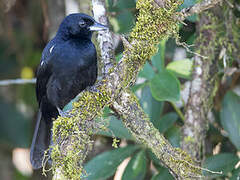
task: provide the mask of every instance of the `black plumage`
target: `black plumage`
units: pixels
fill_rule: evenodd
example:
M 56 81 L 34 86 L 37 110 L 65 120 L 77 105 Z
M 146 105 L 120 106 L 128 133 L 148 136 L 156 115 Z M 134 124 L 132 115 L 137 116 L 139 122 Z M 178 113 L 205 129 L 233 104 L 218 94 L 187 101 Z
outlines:
M 41 60 L 37 72 L 36 94 L 39 105 L 39 109 L 37 122 L 32 142 L 30 154 L 30 158 L 33 168 L 37 169 L 42 167 L 42 162 L 45 150 L 48 149 L 51 139 L 52 119 L 57 117 L 65 105 L 71 101 L 76 96 L 87 87 L 91 86 L 95 83 L 97 76 L 97 56 L 95 47 L 91 40 L 93 30 L 94 31 L 107 29 L 106 27 L 98 23 L 91 17 L 85 14 L 77 13 L 76 14 L 72 14 L 66 17 L 61 24 L 56 35 L 46 46 L 43 51 Z

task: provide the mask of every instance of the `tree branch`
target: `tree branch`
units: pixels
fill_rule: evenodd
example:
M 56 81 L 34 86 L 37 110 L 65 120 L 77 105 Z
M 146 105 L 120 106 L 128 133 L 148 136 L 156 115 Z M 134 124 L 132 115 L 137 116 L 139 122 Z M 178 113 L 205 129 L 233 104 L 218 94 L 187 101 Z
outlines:
M 196 56 L 195 59 L 193 73 L 193 78 L 191 82 L 190 95 L 186 108 L 185 118 L 185 122 L 182 128 L 183 135 L 182 140 L 182 148 L 192 156 L 196 160 L 200 162 L 204 159 L 205 153 L 205 141 L 206 133 L 208 126 L 208 112 L 211 111 L 214 97 L 216 93 L 218 84 L 217 80 L 218 66 L 219 60 L 224 59 L 223 57 L 227 58 L 235 57 L 233 53 L 239 50 L 239 37 L 232 38 L 231 36 L 235 33 L 232 26 L 236 20 L 232 17 L 229 18 L 232 10 L 225 4 L 222 5 L 226 7 L 221 7 L 217 6 L 205 13 L 203 13 L 199 16 L 200 18 L 197 29 L 199 29 L 197 43 L 196 41 L 197 49 L 200 54 L 207 57 L 207 59 L 204 59 L 201 57 Z M 223 23 L 222 19 L 228 19 Z M 224 53 L 220 54 L 224 48 Z M 230 26 L 231 31 L 228 31 Z
M 181 9 L 183 10 L 179 13 L 181 13 L 179 21 L 180 20 L 184 20 L 185 18 L 194 14 L 198 14 L 202 12 L 215 6 L 223 1 L 224 0 L 203 0 L 202 2 L 195 4 L 195 5 L 188 8 Z
M 137 99 L 133 93 L 129 91 L 123 91 L 113 104 L 115 110 L 122 118 L 125 125 L 130 131 L 137 141 L 151 149 L 154 154 L 155 154 L 165 167 L 167 167 L 173 176 L 177 179 L 183 179 L 190 178 L 201 177 L 201 168 L 194 165 L 194 164 L 190 157 L 183 151 L 181 149 L 172 147 L 171 145 L 160 133 L 153 125 L 143 110 L 140 106 Z
M 123 90 L 115 100 L 110 106 L 111 109 L 118 114 L 122 118 L 125 125 L 130 131 L 136 140 L 150 148 L 157 156 L 161 161 L 163 165 L 167 167 L 171 173 L 175 178 L 192 177 L 201 176 L 200 169 L 197 167 L 188 166 L 193 163 L 183 159 L 188 157 L 187 155 L 183 158 L 183 154 L 180 149 L 176 149 L 172 147 L 166 139 L 155 129 L 147 116 L 140 106 L 136 97 L 131 91 L 127 90 Z M 112 39 L 110 34 L 106 33 L 102 34 L 98 34 L 98 41 L 100 45 L 100 50 L 102 55 L 102 62 L 105 68 L 108 64 L 113 65 L 113 60 L 112 53 L 113 55 L 112 43 Z M 95 19 L 100 22 L 106 24 L 107 20 L 106 11 L 104 6 L 105 0 L 92 0 L 93 4 L 93 11 Z M 185 169 L 181 169 L 181 171 L 176 171 L 178 165 L 177 161 L 182 161 L 183 165 L 185 162 Z M 108 73 L 108 69 L 102 68 L 103 73 Z M 198 168 L 199 174 L 193 172 L 197 171 Z M 111 46 L 103 46 L 103 44 Z
M 99 31 L 97 36 L 97 40 L 99 44 L 99 48 L 101 52 L 101 67 L 103 76 L 106 76 L 111 68 L 113 68 L 115 56 L 114 55 L 114 48 L 112 34 L 110 31 L 105 32 L 101 31 Z M 105 0 L 92 0 L 93 11 L 94 19 L 99 22 L 103 24 L 108 26 L 109 22 L 106 14 L 107 14 L 105 6 Z

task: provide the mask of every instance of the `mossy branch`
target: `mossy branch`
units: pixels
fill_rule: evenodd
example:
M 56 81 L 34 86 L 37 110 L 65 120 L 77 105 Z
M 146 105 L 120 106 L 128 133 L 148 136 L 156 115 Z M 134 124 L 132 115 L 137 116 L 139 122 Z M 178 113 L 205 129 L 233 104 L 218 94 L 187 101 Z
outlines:
M 127 91 L 122 92 L 113 104 L 114 110 L 121 116 L 124 123 L 136 140 L 150 148 L 154 154 L 155 154 L 165 167 L 167 167 L 173 176 L 177 179 L 186 179 L 190 178 L 201 177 L 201 168 L 195 165 L 195 163 L 191 160 L 190 156 L 180 149 L 172 147 L 171 145 L 160 133 L 153 125 L 148 117 L 140 106 L 138 102 L 137 98 L 132 92 L 127 90 Z
M 232 9 L 224 2 L 221 7 L 218 6 L 203 13 L 199 17 L 200 19 L 198 23 L 198 37 L 196 43 L 197 49 L 200 54 L 207 58 L 206 59 L 196 56 L 194 61 L 193 78 L 191 82 L 190 93 L 186 109 L 184 126 L 182 128 L 183 135 L 181 147 L 200 163 L 204 160 L 205 154 L 205 139 L 208 126 L 208 113 L 212 111 L 213 101 L 219 86 L 218 78 L 219 68 L 219 61 L 224 60 L 223 57 L 227 57 L 229 63 L 235 58 L 238 50 L 239 52 L 239 35 L 234 37 L 233 34 L 240 34 L 235 30 L 240 28 L 233 27 L 236 21 L 235 17 L 231 13 Z M 223 51 L 224 49 L 224 54 L 220 55 Z M 226 19 L 224 23 L 222 19 Z
M 198 23 L 198 30 L 199 28 L 197 43 L 197 49 L 202 56 L 208 57 L 205 59 L 199 56 L 195 56 L 192 81 L 191 80 L 190 92 L 188 102 L 186 107 L 184 127 L 183 125 L 182 130 L 182 138 L 181 147 L 187 152 L 197 161 L 201 163 L 201 159 L 204 155 L 204 143 L 208 124 L 207 117 L 208 112 L 211 110 L 214 94 L 215 96 L 213 89 L 215 88 L 217 77 L 216 75 L 218 67 L 217 66 L 217 54 L 215 54 L 215 50 L 219 48 L 216 42 L 217 35 L 216 31 L 219 31 L 218 24 L 213 16 L 208 13 L 204 12 L 200 17 L 200 21 Z
M 137 7 L 139 13 L 136 24 L 130 35 L 130 40 L 126 47 L 121 60 L 118 64 L 109 70 L 109 74 L 101 81 L 95 85 L 101 93 L 82 92 L 78 101 L 73 104 L 73 110 L 69 113 L 71 117 L 60 117 L 54 121 L 53 130 L 53 143 L 55 144 L 52 148 L 53 172 L 58 175 L 54 179 L 80 179 L 80 175 L 84 172 L 83 167 L 83 163 L 89 150 L 92 148 L 92 136 L 96 128 L 95 122 L 93 120 L 96 116 L 100 116 L 104 106 L 113 104 L 123 110 L 121 114 L 125 123 L 131 130 L 138 140 L 150 147 L 157 157 L 163 161 L 163 164 L 169 168 L 174 176 L 179 179 L 185 179 L 191 177 L 195 177 L 201 174 L 200 169 L 194 165 L 190 157 L 185 153 L 179 149 L 173 148 L 153 126 L 138 104 L 134 95 L 126 91 L 121 92 L 129 87 L 134 81 L 139 71 L 145 63 L 157 50 L 156 46 L 160 40 L 178 32 L 178 23 L 176 19 L 176 10 L 182 1 L 176 0 L 159 1 L 155 0 L 137 0 Z M 133 113 L 129 114 L 131 107 L 137 109 L 139 120 Z M 123 97 L 129 96 L 128 102 Z M 126 102 L 131 105 L 126 107 Z

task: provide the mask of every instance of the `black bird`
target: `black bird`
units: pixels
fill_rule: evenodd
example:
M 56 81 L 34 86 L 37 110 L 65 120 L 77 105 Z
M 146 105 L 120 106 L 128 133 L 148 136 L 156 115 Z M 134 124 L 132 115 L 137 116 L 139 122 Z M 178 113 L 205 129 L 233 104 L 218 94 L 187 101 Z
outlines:
M 73 14 L 66 17 L 62 22 L 55 37 L 47 44 L 43 51 L 41 60 L 37 72 L 36 94 L 39 105 L 39 112 L 31 147 L 30 156 L 31 163 L 34 169 L 41 168 L 43 159 L 44 153 L 48 148 L 51 140 L 52 119 L 57 117 L 62 111 L 63 107 L 82 91 L 95 83 L 97 76 L 97 56 L 94 44 L 91 42 L 92 32 L 107 29 L 107 27 L 98 23 L 91 17 L 85 14 L 79 13 Z

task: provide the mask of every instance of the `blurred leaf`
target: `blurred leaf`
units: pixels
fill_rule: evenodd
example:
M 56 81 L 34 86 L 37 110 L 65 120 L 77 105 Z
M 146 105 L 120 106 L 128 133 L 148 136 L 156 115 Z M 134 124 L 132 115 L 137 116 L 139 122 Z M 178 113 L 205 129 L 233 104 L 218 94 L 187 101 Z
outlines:
M 32 68 L 25 66 L 26 67 L 22 68 L 21 73 L 21 78 L 26 79 L 30 79 L 34 77 L 34 74 Z
M 228 135 L 231 141 L 236 147 L 239 151 L 240 149 L 240 113 L 239 109 L 240 105 L 240 98 L 238 95 L 231 91 L 229 91 L 225 96 L 223 102 L 222 108 L 221 110 L 220 117 L 221 123 L 225 131 L 226 130 L 228 133 Z
M 179 127 L 174 126 L 173 125 L 170 129 L 169 128 L 165 134 L 166 137 L 172 145 L 172 146 L 176 147 L 180 147 L 180 142 L 181 132 Z
M 165 133 L 176 121 L 178 117 L 178 115 L 174 112 L 170 112 L 166 114 L 162 117 L 161 118 L 158 122 L 157 120 L 157 126 L 156 126 L 161 133 Z
M 162 42 L 161 40 L 158 46 L 158 52 L 151 58 L 151 62 L 152 64 L 159 72 L 164 70 L 164 62 L 165 52 L 165 48 L 166 40 L 162 40 Z M 139 76 L 142 77 L 147 78 L 145 79 L 150 80 L 154 77 L 155 73 L 151 65 L 147 62 L 144 66 L 144 67 L 141 72 L 140 70 Z
M 121 54 L 123 53 L 118 53 L 120 54 L 116 55 L 116 60 L 118 63 L 121 59 L 123 55 Z
M 122 10 L 127 9 L 135 8 L 136 5 L 135 0 L 123 0 L 119 1 L 113 0 L 106 0 L 108 1 L 108 5 L 109 11 L 121 12 Z
M 158 45 L 158 53 L 151 58 L 151 59 L 153 66 L 157 68 L 159 72 L 164 70 L 165 56 L 166 40 L 162 40 Z
M 155 73 L 153 69 L 149 63 L 147 63 L 149 62 L 145 63 L 144 67 L 139 73 L 139 77 L 142 77 L 148 79 L 146 80 L 150 80 L 154 77 Z
M 207 172 L 204 171 L 204 175 L 210 176 L 213 177 L 222 176 L 225 175 L 234 169 L 235 164 L 237 163 L 239 159 L 235 154 L 227 153 L 222 153 L 220 154 L 216 154 L 218 155 L 211 156 L 207 158 L 206 159 L 203 167 L 208 169 L 212 171 L 216 171 L 218 172 L 222 171 L 223 173 L 222 175 L 220 174 L 214 174 Z
M 198 0 L 184 0 L 184 2 L 180 7 L 180 9 L 186 8 L 192 6 L 196 4 Z
M 197 14 L 193 14 L 193 15 L 186 18 L 188 20 L 192 22 L 196 22 L 197 20 Z
M 115 117 L 114 116 L 110 116 L 109 118 L 108 116 L 108 122 L 109 120 L 108 126 L 106 131 L 98 131 L 97 134 L 103 135 L 111 137 L 115 136 L 119 138 L 131 140 L 135 139 L 131 136 L 131 135 L 127 129 L 123 124 L 121 120 L 119 120 Z
M 150 86 L 146 86 L 142 89 L 140 102 L 142 109 L 143 107 L 144 112 L 146 112 L 148 114 L 151 121 L 155 126 L 155 121 L 156 123 L 159 119 L 163 109 L 163 102 L 156 101 L 152 96 L 151 91 L 149 87 Z
M 169 173 L 168 169 L 164 167 L 160 168 L 158 168 L 159 173 L 155 175 L 150 179 L 152 180 L 174 180 L 173 176 Z
M 144 83 L 136 84 L 131 87 L 131 89 L 134 93 L 135 92 L 140 89 L 143 89 L 147 84 L 145 81 Z
M 174 75 L 167 71 L 162 71 L 160 72 L 154 76 L 155 77 L 151 80 L 150 85 L 151 91 L 154 98 L 159 101 L 172 101 L 174 102 L 179 100 L 180 98 L 180 83 L 179 81 Z
M 135 18 L 134 13 L 133 15 L 135 8 L 135 1 L 133 0 L 122 0 L 120 1 L 108 1 L 108 10 L 109 12 L 113 12 L 117 15 L 111 17 L 110 20 L 111 23 L 113 23 L 114 30 L 118 32 L 119 33 L 126 33 L 130 32 L 131 28 L 134 26 Z M 117 26 L 116 24 L 117 21 Z
M 124 9 L 124 10 L 120 12 L 115 16 L 117 17 L 114 17 L 110 18 L 110 21 L 112 25 L 115 32 L 120 33 L 126 33 L 130 32 L 130 31 L 134 24 L 135 19 L 133 15 L 130 11 Z
M 161 163 L 161 162 L 151 150 L 152 149 L 147 149 L 147 154 L 148 156 L 152 161 L 155 167 L 157 168 L 162 166 Z
M 0 136 L 0 140 L 5 143 L 9 144 L 15 147 L 29 147 L 30 143 L 30 120 L 23 116 L 23 114 L 18 111 L 14 105 L 7 103 L 1 99 L 0 100 L 0 111 L 1 117 Z
M 187 44 L 189 45 L 193 45 L 195 41 L 197 35 L 195 34 L 197 33 L 193 33 L 186 41 Z M 193 46 L 188 47 L 191 48 L 189 49 L 193 51 L 194 50 Z
M 173 73 L 178 77 L 190 79 L 191 77 L 192 71 L 193 61 L 192 61 L 189 59 L 186 59 L 182 60 L 174 61 L 168 64 L 166 68 L 168 70 Z
M 232 175 L 230 179 L 231 180 L 237 180 L 240 176 L 240 167 L 238 168 L 233 170 Z
M 85 165 L 84 169 L 86 170 L 87 176 L 86 178 L 82 178 L 88 180 L 102 180 L 107 178 L 113 175 L 121 162 L 128 157 L 133 153 L 140 147 L 137 146 L 127 146 L 127 147 L 115 149 L 116 150 L 108 151 L 98 155 L 91 160 Z
M 143 180 L 145 176 L 147 168 L 147 158 L 145 153 L 146 152 L 142 150 L 134 155 L 129 162 L 126 168 L 125 169 L 124 174 L 123 172 L 122 180 Z
M 197 0 L 184 0 L 184 3 L 180 6 L 180 10 L 183 10 L 181 9 L 186 8 L 194 5 L 199 1 Z M 197 20 L 196 15 L 192 15 L 192 16 L 186 18 L 190 21 L 195 22 Z
M 73 108 L 73 103 L 77 101 L 79 98 L 79 96 L 77 96 L 67 104 L 63 109 L 64 112 L 69 111 Z

